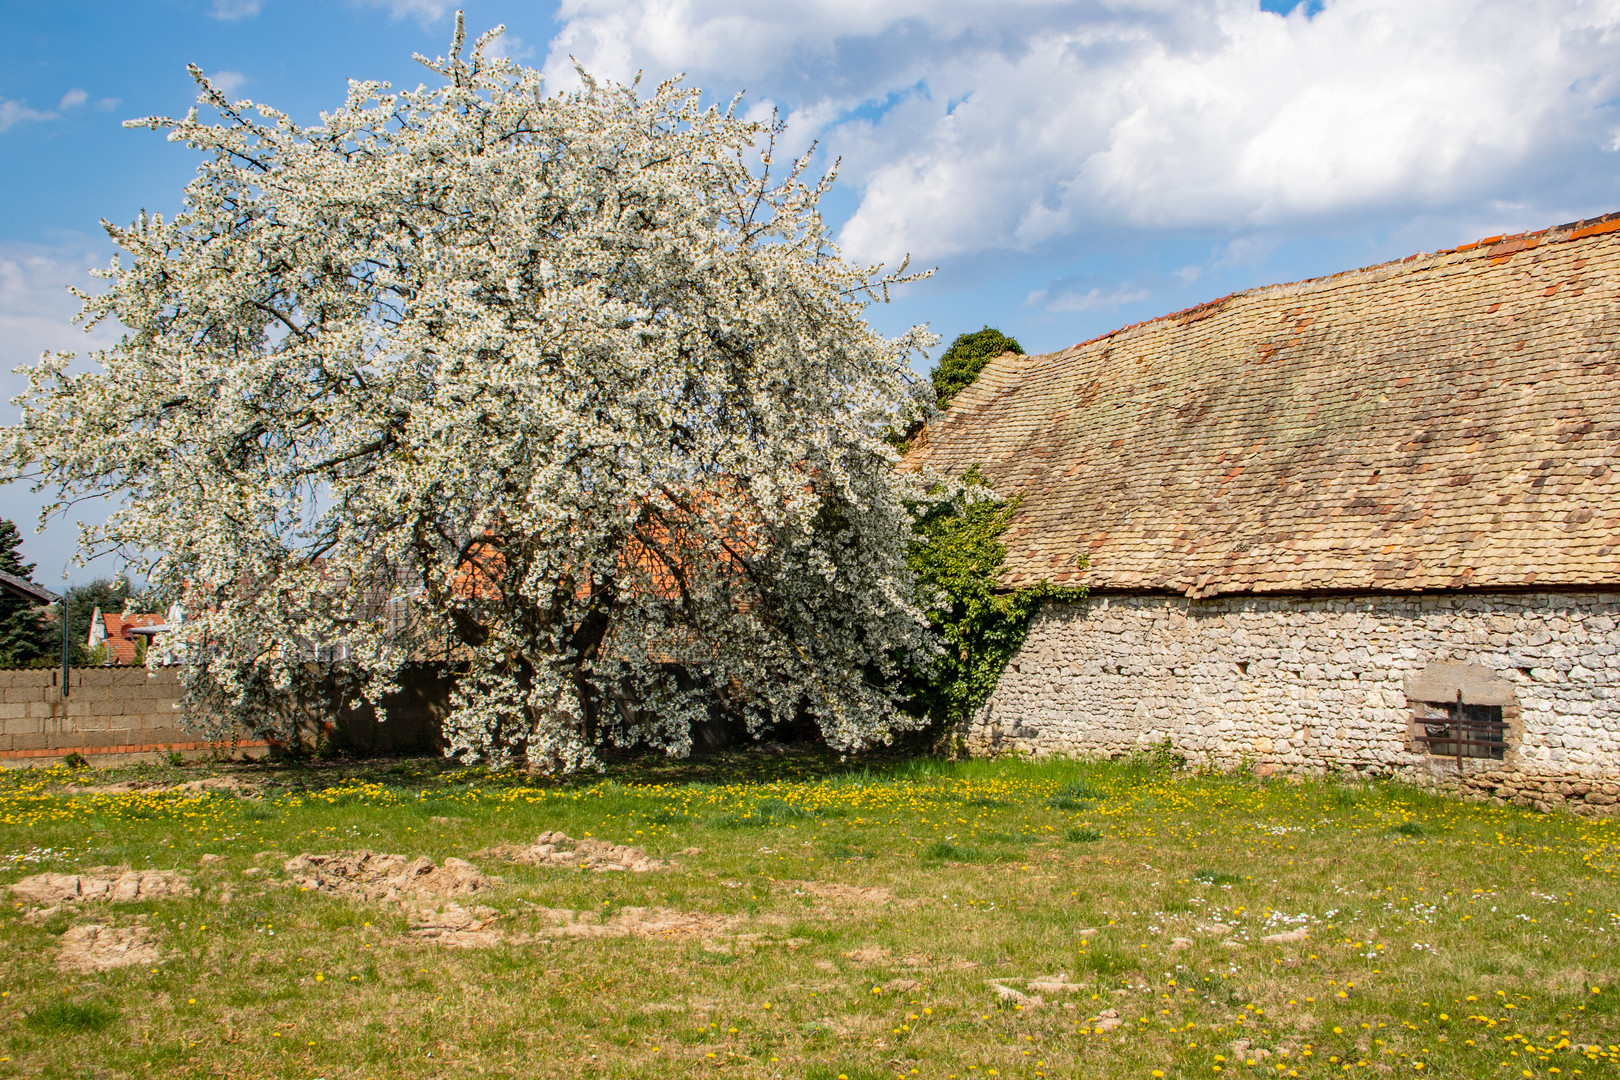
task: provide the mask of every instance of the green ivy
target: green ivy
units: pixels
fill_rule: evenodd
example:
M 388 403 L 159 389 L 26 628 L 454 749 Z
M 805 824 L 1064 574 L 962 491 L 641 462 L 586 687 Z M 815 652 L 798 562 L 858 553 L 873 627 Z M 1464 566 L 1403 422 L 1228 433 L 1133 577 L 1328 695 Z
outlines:
M 928 508 L 917 524 L 918 537 L 907 557 L 918 582 L 920 597 L 944 653 L 930 672 L 911 674 L 907 688 L 914 711 L 948 731 L 967 718 L 988 699 L 1009 659 L 1025 639 L 1031 619 L 1042 599 L 1077 600 L 1087 595 L 1084 587 L 1061 587 L 1047 581 L 1012 590 L 998 590 L 998 581 L 1007 550 L 1001 539 L 1021 500 L 983 499 L 974 502 L 942 501 Z M 962 478 L 969 486 L 989 486 L 976 466 Z
M 938 406 L 943 409 L 953 395 L 973 383 L 988 360 L 1008 352 L 1023 354 L 1024 350 L 1017 341 L 994 328 L 986 327 L 978 331 L 959 335 L 941 357 L 931 376 Z

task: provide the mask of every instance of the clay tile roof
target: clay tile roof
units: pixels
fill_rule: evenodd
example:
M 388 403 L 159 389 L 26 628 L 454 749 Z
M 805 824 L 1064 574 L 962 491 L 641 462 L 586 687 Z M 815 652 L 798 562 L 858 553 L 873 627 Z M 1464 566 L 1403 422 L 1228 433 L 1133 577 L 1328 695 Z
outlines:
M 127 615 L 102 613 L 107 635 L 105 643 L 108 655 L 108 663 L 124 666 L 134 664 L 137 645 L 136 637 L 130 633 L 130 628 L 162 625 L 165 619 L 164 615 L 152 613 L 132 613 Z
M 1495 239 L 1328 277 L 1251 290 L 1113 332 L 1057 353 L 994 359 L 915 445 L 907 464 L 958 474 L 977 463 L 1002 495 L 1025 497 L 1007 532 L 1006 586 L 1044 578 L 1103 590 L 1170 590 L 1200 597 L 1218 593 L 1620 586 L 1620 213 L 1530 234 Z

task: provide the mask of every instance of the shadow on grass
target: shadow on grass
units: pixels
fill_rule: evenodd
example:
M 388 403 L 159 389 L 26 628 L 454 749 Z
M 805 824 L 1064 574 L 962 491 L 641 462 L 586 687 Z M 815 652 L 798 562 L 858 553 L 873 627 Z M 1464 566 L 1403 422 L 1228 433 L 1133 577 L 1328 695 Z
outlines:
M 970 845 L 960 845 L 944 841 L 940 841 L 927 846 L 919 852 L 919 859 L 925 863 L 939 864 L 948 862 L 963 863 L 985 862 L 993 860 L 994 856 Z
M 119 1015 L 116 1011 L 96 1003 L 53 1002 L 41 1006 L 25 1015 L 25 1022 L 29 1028 L 42 1034 L 55 1036 L 99 1032 L 111 1026 Z

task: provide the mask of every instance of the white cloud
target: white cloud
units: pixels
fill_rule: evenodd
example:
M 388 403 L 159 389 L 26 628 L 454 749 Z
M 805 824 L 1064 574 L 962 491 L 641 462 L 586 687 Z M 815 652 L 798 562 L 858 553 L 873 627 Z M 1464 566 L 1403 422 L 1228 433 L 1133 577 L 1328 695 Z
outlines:
M 1113 311 L 1125 305 L 1148 299 L 1152 294 L 1145 289 L 1122 286 L 1108 291 L 1095 286 L 1084 291 L 1056 282 L 1051 288 L 1033 291 L 1026 297 L 1025 306 L 1040 307 L 1050 312 Z
M 348 0 L 354 6 L 386 9 L 393 20 L 410 17 L 425 25 L 435 22 L 442 18 L 451 10 L 452 4 L 446 0 Z
M 519 36 L 507 30 L 491 43 L 488 50 L 489 55 L 519 61 L 531 59 L 535 54 L 535 49 L 527 43 Z
M 74 88 L 65 93 L 59 103 L 58 108 L 62 110 L 68 110 L 83 106 L 88 99 L 88 93 L 82 89 Z
M 555 86 L 571 83 L 570 54 L 592 71 L 623 78 L 641 69 L 654 79 L 679 70 L 719 97 L 741 88 L 783 104 L 803 141 L 820 136 L 860 194 L 840 236 L 851 255 L 892 260 L 908 250 L 929 261 L 993 250 L 1036 250 L 1110 228 L 1251 230 L 1370 217 L 1388 220 L 1517 200 L 1532 204 L 1529 218 L 1620 198 L 1611 147 L 1620 139 L 1620 66 L 1612 62 L 1620 28 L 1618 0 L 1426 0 L 1330 0 L 1312 15 L 1303 3 L 1287 17 L 1261 11 L 1256 0 L 1117 0 L 1104 4 L 1025 0 L 989 5 L 970 0 L 817 0 L 768 6 L 747 0 L 565 0 L 546 66 Z
M 90 270 L 107 264 L 107 253 L 87 237 L 74 237 L 71 241 L 51 246 L 0 241 L 0 387 L 0 400 L 9 401 L 24 385 L 9 373 L 17 364 L 34 363 L 45 350 L 71 351 L 104 346 L 116 339 L 117 333 L 104 326 L 89 334 L 71 324 L 81 305 L 69 290 L 70 285 L 92 293 L 100 289 Z
M 104 244 L 98 245 L 88 237 L 76 235 L 52 246 L 0 241 L 0 423 L 13 424 L 18 411 L 8 402 L 26 388 L 26 379 L 13 373 L 14 366 L 35 364 L 44 351 L 76 351 L 82 357 L 91 350 L 108 347 L 116 341 L 120 328 L 103 324 L 88 333 L 71 322 L 80 309 L 80 303 L 68 290 L 69 285 L 94 293 L 102 286 L 88 271 L 107 264 L 108 253 Z M 0 484 L 0 516 L 14 520 L 24 536 L 23 549 L 27 558 L 39 564 L 34 579 L 52 588 L 76 546 L 78 520 L 101 520 L 107 508 L 97 501 L 73 510 L 68 521 L 54 523 L 43 536 L 33 534 L 42 498 L 28 492 L 26 483 Z M 80 572 L 77 577 L 91 576 L 94 572 Z
M 98 110 L 105 111 L 109 111 L 118 107 L 121 103 L 121 99 L 116 97 L 105 97 L 95 101 L 95 106 Z
M 57 113 L 49 111 L 39 111 L 29 108 L 20 101 L 8 99 L 0 99 L 0 132 L 4 132 L 13 126 L 22 123 L 44 121 L 59 118 Z
M 262 5 L 262 0 L 213 0 L 211 15 L 217 19 L 232 21 L 255 16 L 260 12 Z
M 206 76 L 210 82 L 217 90 L 228 98 L 233 97 L 240 88 L 248 81 L 248 77 L 243 73 L 232 70 L 220 70 Z

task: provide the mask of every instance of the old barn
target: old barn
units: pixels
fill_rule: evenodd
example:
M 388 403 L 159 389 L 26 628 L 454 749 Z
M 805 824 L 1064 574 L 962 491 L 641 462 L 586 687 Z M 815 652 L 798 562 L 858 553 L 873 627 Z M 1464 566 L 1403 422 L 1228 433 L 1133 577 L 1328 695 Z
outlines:
M 1620 214 L 1311 280 L 1261 288 L 1116 331 L 1057 353 L 996 358 L 920 439 L 909 462 L 957 475 L 977 463 L 1001 495 L 1023 498 L 1007 534 L 1006 586 L 1044 579 L 1089 588 L 1085 601 L 1048 604 L 965 736 L 974 748 L 1042 753 L 1116 753 L 1167 742 L 1194 761 L 1272 769 L 1343 768 L 1468 784 L 1484 796 L 1612 808 L 1620 761 Z

